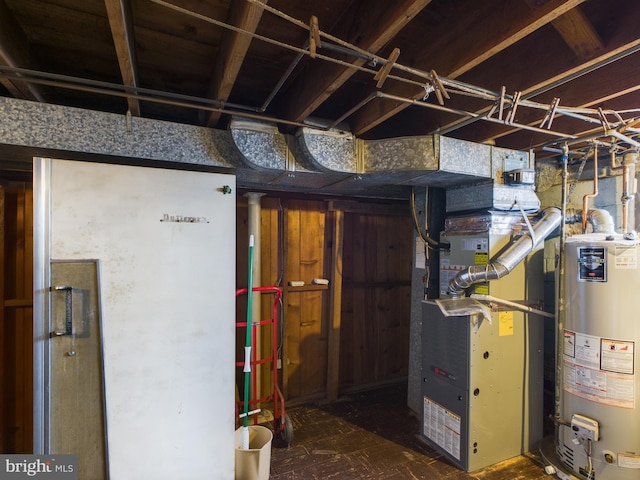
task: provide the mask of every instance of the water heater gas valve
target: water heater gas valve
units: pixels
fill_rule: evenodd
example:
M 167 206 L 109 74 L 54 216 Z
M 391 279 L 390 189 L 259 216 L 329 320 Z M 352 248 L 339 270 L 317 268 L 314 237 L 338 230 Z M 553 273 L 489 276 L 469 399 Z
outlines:
M 588 439 L 592 441 L 598 441 L 599 437 L 599 426 L 598 421 L 579 414 L 573 414 L 571 420 L 571 428 L 576 436 L 583 439 Z

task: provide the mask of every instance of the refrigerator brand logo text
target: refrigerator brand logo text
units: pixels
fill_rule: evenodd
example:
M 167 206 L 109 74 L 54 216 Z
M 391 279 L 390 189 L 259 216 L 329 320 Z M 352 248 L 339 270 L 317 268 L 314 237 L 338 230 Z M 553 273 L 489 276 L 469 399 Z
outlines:
M 185 223 L 210 223 L 205 217 L 199 216 L 174 215 L 165 213 L 160 220 L 162 222 Z

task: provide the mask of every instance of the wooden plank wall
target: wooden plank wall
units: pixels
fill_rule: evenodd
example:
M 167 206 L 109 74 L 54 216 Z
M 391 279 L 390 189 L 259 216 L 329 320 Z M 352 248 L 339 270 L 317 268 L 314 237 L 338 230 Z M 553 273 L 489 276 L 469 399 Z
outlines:
M 335 397 L 331 390 L 334 381 L 336 390 L 346 391 L 405 378 L 407 374 L 410 309 L 410 283 L 413 233 L 408 205 L 385 206 L 355 202 L 332 202 L 324 200 L 275 196 L 271 194 L 262 198 L 261 211 L 261 284 L 282 286 L 284 292 L 282 309 L 284 318 L 282 337 L 282 384 L 287 400 Z M 246 253 L 248 244 L 246 199 L 239 197 L 237 219 L 237 288 L 246 286 L 247 266 Z M 343 264 L 340 270 L 344 282 L 338 296 L 331 276 L 336 276 L 336 253 Z M 313 278 L 327 278 L 330 282 L 328 286 L 313 284 Z M 247 316 L 243 305 L 239 305 L 237 316 L 239 322 Z M 262 396 L 269 394 L 273 384 L 263 382 Z M 340 320 L 332 309 L 331 301 L 338 301 Z M 338 340 L 337 349 L 330 346 L 330 332 Z M 304 281 L 304 287 L 289 286 L 289 281 Z M 336 225 L 344 225 L 343 234 L 336 236 Z M 271 377 L 272 371 L 263 369 L 261 376 Z M 339 332 L 331 332 L 330 325 L 338 325 Z M 245 337 L 237 344 L 240 353 Z M 335 379 L 327 372 L 335 368 Z M 342 239 L 343 245 L 333 245 Z
M 0 293 L 3 305 L 0 321 L 0 386 L 2 392 L 0 403 L 1 414 L 0 451 L 7 453 L 27 453 L 32 451 L 33 407 L 33 218 L 33 194 L 32 185 L 27 182 L 5 182 L 0 187 L 0 236 L 2 240 L 2 249 L 0 255 L 0 262 L 3 272 Z
M 409 216 L 400 216 L 353 213 L 346 213 L 344 229 L 343 282 L 341 331 L 340 385 L 341 389 L 357 388 L 363 385 L 374 384 L 407 376 L 408 371 L 410 300 L 411 291 L 412 225 Z
M 326 390 L 327 368 L 327 330 L 326 297 L 328 287 L 312 285 L 315 278 L 326 278 L 325 265 L 326 235 L 325 230 L 326 207 L 323 201 L 295 200 L 288 200 L 285 205 L 284 220 L 285 231 L 284 266 L 285 303 L 284 376 L 284 392 L 290 398 L 298 398 L 324 394 Z M 302 281 L 306 284 L 301 287 L 288 287 L 288 281 Z

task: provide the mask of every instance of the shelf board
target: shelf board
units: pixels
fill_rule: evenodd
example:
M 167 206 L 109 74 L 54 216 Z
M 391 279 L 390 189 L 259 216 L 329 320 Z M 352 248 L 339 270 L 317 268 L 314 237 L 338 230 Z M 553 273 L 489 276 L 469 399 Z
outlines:
M 328 290 L 329 285 L 324 285 L 308 284 L 310 285 L 296 286 L 287 286 L 286 289 L 287 292 L 298 292 L 309 291 Z

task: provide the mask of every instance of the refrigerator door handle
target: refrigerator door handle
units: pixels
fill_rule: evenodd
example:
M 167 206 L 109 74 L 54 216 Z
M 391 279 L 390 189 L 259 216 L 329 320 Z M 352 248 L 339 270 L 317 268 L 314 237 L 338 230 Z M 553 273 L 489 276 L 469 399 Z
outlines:
M 55 330 L 49 335 L 53 338 L 62 336 L 73 335 L 73 287 L 69 285 L 56 285 L 51 288 L 52 291 L 65 291 L 65 321 L 64 330 Z

